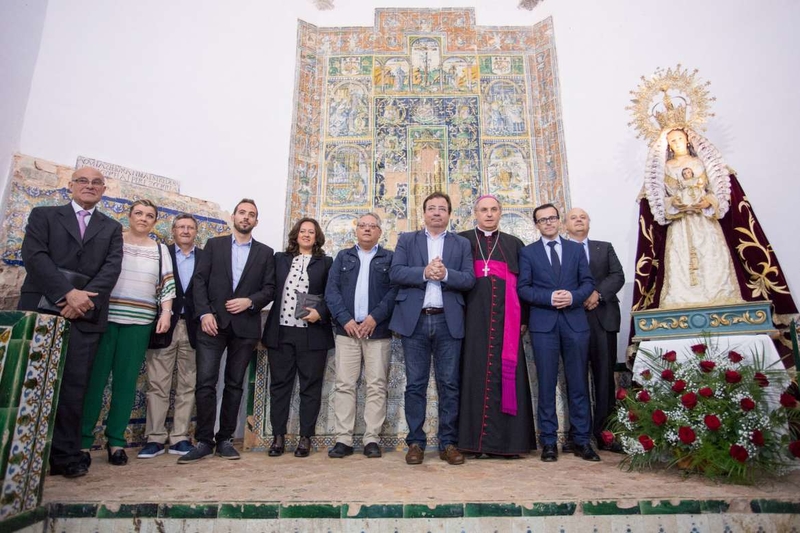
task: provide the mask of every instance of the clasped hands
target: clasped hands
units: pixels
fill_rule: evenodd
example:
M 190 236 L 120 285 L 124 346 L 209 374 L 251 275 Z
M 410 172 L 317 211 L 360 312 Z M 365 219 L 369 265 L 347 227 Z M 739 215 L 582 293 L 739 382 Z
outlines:
M 368 315 L 362 323 L 357 323 L 353 318 L 343 326 L 349 337 L 359 339 L 368 339 L 372 335 L 377 324 L 372 316 Z
M 72 289 L 65 295 L 64 300 L 56 304 L 61 307 L 61 316 L 67 319 L 71 320 L 84 317 L 86 313 L 95 308 L 94 302 L 90 299 L 99 293 L 77 289 Z
M 558 309 L 562 309 L 571 306 L 572 302 L 572 295 L 570 291 L 564 290 L 557 290 L 552 293 L 551 297 L 551 301 L 552 305 Z
M 447 270 L 439 256 L 438 256 L 431 260 L 425 268 L 424 272 L 424 276 L 426 280 L 438 281 L 442 281 L 445 277 L 447 273 Z
M 705 208 L 711 207 L 711 203 L 708 199 L 704 197 L 699 202 L 692 204 L 686 204 L 676 199 L 673 200 L 672 205 L 675 208 L 681 213 L 685 213 L 702 212 Z

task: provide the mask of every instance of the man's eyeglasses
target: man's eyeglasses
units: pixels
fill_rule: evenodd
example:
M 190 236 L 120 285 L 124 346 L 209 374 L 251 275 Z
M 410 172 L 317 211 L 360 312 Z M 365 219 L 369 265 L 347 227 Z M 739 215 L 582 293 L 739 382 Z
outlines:
M 357 226 L 360 229 L 375 229 L 380 227 L 376 223 L 372 223 L 358 223 Z
M 105 181 L 101 179 L 94 179 L 90 181 L 88 178 L 82 177 L 71 180 L 75 183 L 84 187 L 90 185 L 97 187 L 101 187 L 105 185 Z
M 539 224 L 556 223 L 559 219 L 559 215 L 554 215 L 556 216 L 544 217 L 540 218 L 536 220 L 536 223 Z

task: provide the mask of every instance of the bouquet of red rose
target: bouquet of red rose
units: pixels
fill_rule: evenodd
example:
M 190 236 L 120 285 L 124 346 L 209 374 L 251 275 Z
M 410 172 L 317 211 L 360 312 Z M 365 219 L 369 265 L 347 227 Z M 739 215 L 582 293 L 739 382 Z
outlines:
M 792 459 L 800 456 L 800 442 L 791 433 L 789 421 L 800 419 L 800 410 L 794 396 L 785 391 L 790 379 L 784 368 L 766 368 L 763 355 L 754 353 L 753 362 L 745 362 L 743 356 L 735 351 L 717 349 L 712 338 L 706 337 L 704 341 L 691 347 L 691 353 L 681 361 L 675 351 L 638 354 L 646 359 L 646 368 L 635 380 L 642 384 L 641 390 L 631 392 L 621 389 L 617 392 L 618 406 L 617 415 L 611 426 L 627 454 L 622 464 L 631 469 L 642 469 L 656 465 L 678 466 L 690 472 L 701 472 L 710 477 L 723 477 L 735 483 L 752 483 L 760 474 L 781 475 L 790 467 Z

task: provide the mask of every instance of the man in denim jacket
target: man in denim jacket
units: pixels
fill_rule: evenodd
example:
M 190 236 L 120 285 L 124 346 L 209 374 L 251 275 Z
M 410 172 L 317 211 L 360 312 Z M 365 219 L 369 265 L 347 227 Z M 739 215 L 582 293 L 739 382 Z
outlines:
M 398 288 L 390 283 L 389 274 L 393 253 L 377 244 L 382 234 L 380 217 L 373 212 L 359 217 L 356 230 L 357 246 L 339 252 L 330 271 L 325 294 L 326 303 L 333 317 L 336 336 L 334 407 L 336 443 L 327 455 L 332 458 L 342 458 L 352 454 L 356 407 L 356 387 L 363 357 L 366 388 L 364 455 L 370 458 L 381 457 L 379 435 L 386 416 L 387 381 L 391 351 L 391 333 L 388 326 Z

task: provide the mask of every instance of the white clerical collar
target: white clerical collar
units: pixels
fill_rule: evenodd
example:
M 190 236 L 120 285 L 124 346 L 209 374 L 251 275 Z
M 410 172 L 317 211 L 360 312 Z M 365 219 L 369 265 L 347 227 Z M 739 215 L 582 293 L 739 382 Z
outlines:
M 78 212 L 81 211 L 87 211 L 92 216 L 96 208 L 96 206 L 94 206 L 90 209 L 85 209 L 75 202 L 76 201 L 72 199 L 71 204 L 76 215 L 77 217 Z
M 477 230 L 483 233 L 485 237 L 488 237 L 499 231 L 499 228 L 496 229 L 492 231 L 485 230 L 479 226 L 477 226 Z

